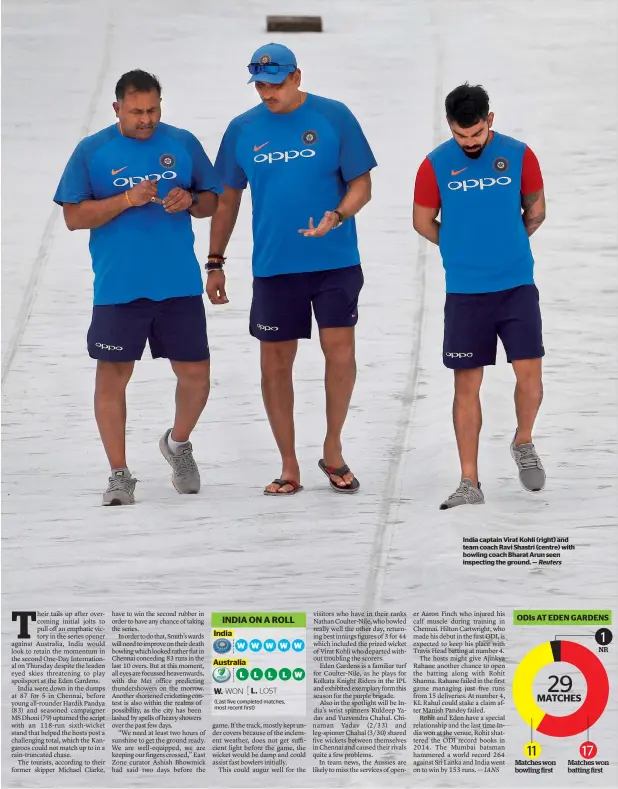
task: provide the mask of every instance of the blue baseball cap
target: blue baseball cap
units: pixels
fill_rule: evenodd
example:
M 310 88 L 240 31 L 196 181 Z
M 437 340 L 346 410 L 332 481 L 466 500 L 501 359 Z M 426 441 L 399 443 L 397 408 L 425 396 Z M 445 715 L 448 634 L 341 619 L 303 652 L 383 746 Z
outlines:
M 288 66 L 289 70 L 283 70 L 273 73 L 269 73 L 262 71 L 256 74 L 253 74 L 247 84 L 257 81 L 278 84 L 282 83 L 292 71 L 296 69 L 297 63 L 294 53 L 287 47 L 281 44 L 271 43 L 261 47 L 255 51 L 251 59 L 251 64 L 257 64 L 266 65 L 270 64 L 282 66 Z

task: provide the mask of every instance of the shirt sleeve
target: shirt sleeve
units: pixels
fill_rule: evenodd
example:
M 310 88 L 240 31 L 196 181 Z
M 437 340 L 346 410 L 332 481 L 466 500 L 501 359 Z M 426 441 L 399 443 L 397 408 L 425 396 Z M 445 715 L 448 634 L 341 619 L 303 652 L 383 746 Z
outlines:
M 419 167 L 416 178 L 414 194 L 414 202 L 421 206 L 437 209 L 441 208 L 441 199 L 438 184 L 433 167 L 429 158 L 425 158 Z
M 203 147 L 199 141 L 195 136 L 190 134 L 188 146 L 192 157 L 192 180 L 191 185 L 194 190 L 198 192 L 203 191 L 210 191 L 220 195 L 223 191 L 221 183 L 216 174 L 214 168 Z
M 521 186 L 521 194 L 525 195 L 533 193 L 543 189 L 543 180 L 538 160 L 536 156 L 530 148 L 526 147 L 523 159 L 522 167 Z
M 94 198 L 85 148 L 82 140 L 75 149 L 66 166 L 53 199 L 59 206 L 65 203 L 74 204 Z
M 237 126 L 232 123 L 226 131 L 221 142 L 214 167 L 217 176 L 222 183 L 227 186 L 234 189 L 245 189 L 248 182 L 246 174 L 237 161 L 236 148 L 239 131 Z
M 340 170 L 345 181 L 349 182 L 377 166 L 375 158 L 367 140 L 357 119 L 347 107 L 343 107 L 340 148 Z

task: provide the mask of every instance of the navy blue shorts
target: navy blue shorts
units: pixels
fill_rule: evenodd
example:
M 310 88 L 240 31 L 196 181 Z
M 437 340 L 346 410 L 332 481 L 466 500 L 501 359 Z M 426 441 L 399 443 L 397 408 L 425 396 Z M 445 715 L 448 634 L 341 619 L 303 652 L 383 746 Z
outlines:
M 141 359 L 147 340 L 153 358 L 167 358 L 173 361 L 185 362 L 202 361 L 210 358 L 206 328 L 206 318 L 202 296 L 188 296 L 156 301 L 143 298 L 122 304 L 110 305 L 94 305 L 92 319 L 87 338 L 89 355 L 94 359 L 109 361 L 133 361 Z
M 452 369 L 467 369 L 496 364 L 497 338 L 502 341 L 508 362 L 543 357 L 545 353 L 542 338 L 542 326 L 538 290 L 535 285 L 525 285 L 498 292 L 475 294 L 447 294 L 445 306 L 445 325 L 443 351 L 443 362 L 446 367 Z
M 255 277 L 253 283 L 253 297 L 250 316 L 250 334 L 262 341 L 285 341 L 311 337 L 312 319 L 312 308 L 319 328 L 354 327 L 358 320 L 358 297 L 364 282 L 361 265 L 349 267 L 314 272 L 286 274 L 269 277 Z

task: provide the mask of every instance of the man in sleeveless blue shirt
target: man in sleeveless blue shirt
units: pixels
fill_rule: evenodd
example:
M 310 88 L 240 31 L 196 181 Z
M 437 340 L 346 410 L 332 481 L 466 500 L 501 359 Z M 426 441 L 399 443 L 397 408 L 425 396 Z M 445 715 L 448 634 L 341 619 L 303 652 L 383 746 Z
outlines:
M 357 119 L 344 104 L 300 91 L 301 74 L 294 55 L 286 46 L 271 43 L 255 51 L 248 69 L 262 103 L 231 121 L 226 131 L 214 167 L 225 188 L 212 221 L 206 292 L 213 304 L 226 303 L 224 254 L 236 221 L 243 190 L 250 185 L 253 205 L 253 299 L 250 317 L 250 333 L 260 341 L 263 398 L 273 433 L 282 458 L 282 474 L 264 489 L 267 495 L 291 495 L 301 489 L 299 466 L 295 449 L 292 370 L 299 338 L 310 338 L 313 309 L 326 362 L 325 378 L 327 429 L 320 466 L 336 492 L 355 493 L 360 484 L 343 460 L 341 436 L 355 382 L 354 328 L 358 319 L 358 297 L 363 284 L 354 217 L 371 198 L 370 170 L 377 164 Z
M 516 375 L 515 402 L 517 429 L 510 448 L 523 488 L 530 491 L 541 491 L 545 484 L 545 472 L 532 440 L 532 430 L 542 399 L 542 359 L 544 352 L 538 291 L 533 280 L 533 258 L 528 239 L 545 219 L 545 203 L 542 177 L 536 156 L 526 144 L 491 130 L 494 115 L 489 110 L 489 97 L 482 87 L 465 84 L 452 91 L 445 100 L 446 114 L 453 138 L 432 151 L 420 166 L 416 181 L 414 203 L 414 228 L 423 236 L 439 246 L 446 274 L 445 328 L 443 354 L 444 366 L 454 370 L 455 388 L 453 415 L 462 476 L 458 489 L 441 504 L 441 510 L 461 505 L 485 503 L 478 477 L 478 445 L 482 419 L 480 397 L 484 366 L 495 364 L 498 336 Z
M 133 504 L 136 480 L 128 470 L 125 451 L 126 387 L 148 340 L 153 358 L 168 358 L 177 377 L 175 422 L 159 441 L 160 450 L 172 468 L 172 482 L 179 493 L 198 493 L 201 481 L 189 439 L 209 395 L 209 357 L 201 271 L 195 253 L 191 219 L 213 216 L 222 188 L 212 165 L 198 140 L 190 132 L 161 123 L 161 86 L 155 77 L 138 69 L 123 75 L 116 85 L 114 108 L 118 122 L 81 141 L 67 164 L 54 198 L 62 207 L 68 229 L 88 229 L 94 277 L 94 308 L 88 335 L 88 352 L 96 361 L 95 416 L 111 469 L 108 488 L 103 495 L 103 505 Z

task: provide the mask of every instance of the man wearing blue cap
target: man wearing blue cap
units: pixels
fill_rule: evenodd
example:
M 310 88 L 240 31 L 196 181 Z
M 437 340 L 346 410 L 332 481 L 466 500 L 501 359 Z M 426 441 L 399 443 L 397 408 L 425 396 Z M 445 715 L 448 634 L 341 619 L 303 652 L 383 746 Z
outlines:
M 370 171 L 377 163 L 357 120 L 344 104 L 300 91 L 301 74 L 293 53 L 283 45 L 271 43 L 255 51 L 248 68 L 262 103 L 231 121 L 221 143 L 214 169 L 226 187 L 212 221 L 206 292 L 213 305 L 227 303 L 223 257 L 236 221 L 243 190 L 250 184 L 253 204 L 253 298 L 250 317 L 250 333 L 261 341 L 262 394 L 273 433 L 282 457 L 282 474 L 263 491 L 268 495 L 291 495 L 302 489 L 295 447 L 292 370 L 299 339 L 311 337 L 312 311 L 315 316 L 326 361 L 325 379 L 327 431 L 319 467 L 328 477 L 333 491 L 355 494 L 360 484 L 343 460 L 341 436 L 356 378 L 354 330 L 358 317 L 358 297 L 363 284 L 354 217 L 371 198 Z

